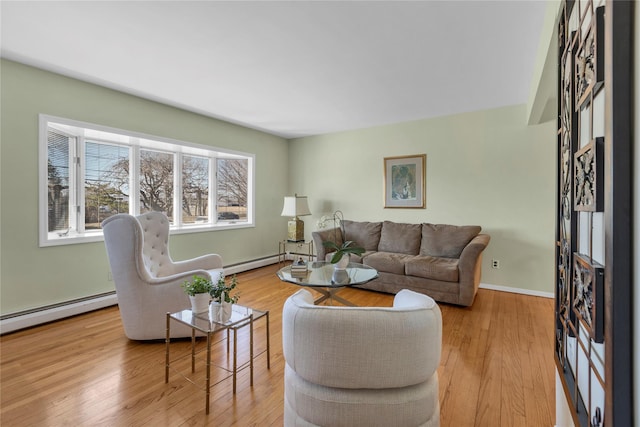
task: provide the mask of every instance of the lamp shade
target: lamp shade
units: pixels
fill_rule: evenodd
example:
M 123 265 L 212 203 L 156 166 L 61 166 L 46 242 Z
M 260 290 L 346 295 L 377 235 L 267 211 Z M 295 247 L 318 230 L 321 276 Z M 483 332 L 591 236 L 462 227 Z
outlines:
M 308 206 L 307 196 L 285 196 L 283 208 L 281 216 L 294 217 L 308 215 L 312 214 L 311 213 Z

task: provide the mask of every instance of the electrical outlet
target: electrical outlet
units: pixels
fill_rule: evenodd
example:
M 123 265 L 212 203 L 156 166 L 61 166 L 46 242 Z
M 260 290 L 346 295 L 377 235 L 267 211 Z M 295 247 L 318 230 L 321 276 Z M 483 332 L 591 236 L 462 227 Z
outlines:
M 496 259 L 492 259 L 491 265 L 493 269 L 500 269 L 500 261 Z
M 113 281 L 112 274 L 110 270 L 107 275 L 107 280 L 109 281 Z

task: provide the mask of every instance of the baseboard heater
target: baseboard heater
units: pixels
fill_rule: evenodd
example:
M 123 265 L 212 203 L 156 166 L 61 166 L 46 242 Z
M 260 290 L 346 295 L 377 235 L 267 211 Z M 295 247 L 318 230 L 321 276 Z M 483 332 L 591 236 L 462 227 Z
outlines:
M 0 316 L 0 335 L 58 320 L 80 314 L 115 305 L 117 304 L 117 297 L 115 291 L 95 295 L 72 300 L 8 314 Z M 225 275 L 230 275 L 257 268 L 277 263 L 279 258 L 276 255 L 258 259 L 247 262 L 230 265 L 224 267 Z
M 22 329 L 76 315 L 103 308 L 117 304 L 117 299 L 115 291 L 77 299 L 56 304 L 49 305 L 1 316 L 0 319 L 0 334 L 4 334 Z

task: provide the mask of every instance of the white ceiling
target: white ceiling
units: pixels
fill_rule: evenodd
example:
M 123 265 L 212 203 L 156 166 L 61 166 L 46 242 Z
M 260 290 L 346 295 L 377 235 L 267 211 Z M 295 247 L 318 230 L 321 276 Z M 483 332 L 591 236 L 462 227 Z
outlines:
M 545 1 L 473 1 L 243 1 L 226 2 L 218 1 L 1 1 L 1 56 L 14 60 L 287 138 L 327 133 L 491 108 L 527 102 L 544 17 Z

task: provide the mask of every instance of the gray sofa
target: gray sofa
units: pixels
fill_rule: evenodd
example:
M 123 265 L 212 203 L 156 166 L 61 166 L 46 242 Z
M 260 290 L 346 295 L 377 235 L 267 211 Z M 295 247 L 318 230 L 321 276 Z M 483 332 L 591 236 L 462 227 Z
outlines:
M 360 257 L 352 254 L 350 262 L 358 262 L 375 268 L 379 274 L 378 278 L 358 287 L 394 294 L 403 289 L 408 289 L 428 295 L 437 301 L 465 306 L 472 306 L 480 282 L 482 253 L 490 241 L 490 235 L 480 234 L 481 226 L 461 226 L 438 224 L 420 224 L 398 223 L 389 221 L 379 222 L 360 222 L 344 220 L 341 229 L 329 229 L 313 232 L 312 235 L 318 260 L 328 260 L 330 255 L 322 244 L 326 240 L 333 241 L 340 245 L 346 240 L 352 240 L 367 251 Z

